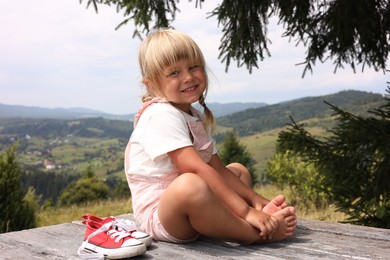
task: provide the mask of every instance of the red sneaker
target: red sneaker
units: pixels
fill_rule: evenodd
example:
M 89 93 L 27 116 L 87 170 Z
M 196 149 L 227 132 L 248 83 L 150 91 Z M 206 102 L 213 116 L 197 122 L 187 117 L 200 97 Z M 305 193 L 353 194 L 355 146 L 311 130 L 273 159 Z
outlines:
M 83 242 L 78 251 L 79 256 L 83 258 L 93 258 L 104 259 L 105 257 L 108 259 L 118 259 L 131 257 L 140 255 L 146 253 L 146 247 L 143 242 L 135 238 L 129 233 L 123 230 L 118 230 L 114 224 L 114 222 L 109 222 L 102 224 L 91 221 L 86 221 L 86 231 Z M 91 253 L 86 253 L 86 251 L 93 252 Z
M 111 216 L 112 217 L 102 218 L 89 214 L 85 214 L 82 216 L 83 222 L 90 221 L 97 223 L 99 223 L 102 225 L 108 222 L 114 222 L 114 226 L 115 225 L 120 229 L 122 229 L 126 231 L 132 235 L 133 237 L 138 239 L 144 243 L 147 247 L 151 245 L 152 243 L 152 238 L 146 233 L 139 230 L 136 223 L 127 219 L 123 219 Z

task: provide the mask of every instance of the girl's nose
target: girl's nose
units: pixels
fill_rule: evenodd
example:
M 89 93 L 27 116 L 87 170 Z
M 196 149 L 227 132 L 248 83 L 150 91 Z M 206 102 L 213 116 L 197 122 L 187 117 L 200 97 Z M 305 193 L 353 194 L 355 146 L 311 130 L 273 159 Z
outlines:
M 184 76 L 184 81 L 187 82 L 192 81 L 193 77 L 193 75 L 191 71 L 187 71 Z

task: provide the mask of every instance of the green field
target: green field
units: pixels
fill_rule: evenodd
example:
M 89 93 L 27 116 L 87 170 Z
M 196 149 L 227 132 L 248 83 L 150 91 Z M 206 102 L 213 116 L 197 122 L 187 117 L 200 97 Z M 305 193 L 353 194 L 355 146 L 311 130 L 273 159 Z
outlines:
M 72 137 L 49 139 L 31 137 L 26 143 L 23 151 L 18 150 L 18 155 L 22 164 L 26 165 L 44 170 L 45 166 L 43 163 L 45 159 L 49 160 L 54 163 L 56 168 L 50 171 L 57 171 L 66 172 L 70 174 L 81 173 L 89 166 L 91 165 L 97 176 L 104 178 L 108 175 L 123 175 L 123 158 L 125 145 L 116 138 L 92 138 Z
M 239 143 L 244 144 L 256 162 L 255 166 L 256 173 L 259 179 L 259 180 L 264 179 L 265 175 L 265 171 L 267 166 L 268 161 L 272 160 L 273 156 L 275 152 L 278 136 L 281 131 L 286 130 L 286 126 L 285 128 L 279 128 L 249 136 L 239 138 Z M 322 120 L 316 119 L 304 121 L 305 125 L 309 125 L 305 129 L 311 134 L 315 136 L 323 136 L 327 134 L 325 127 L 317 126 L 320 122 L 327 122 L 326 118 Z
M 113 216 L 123 214 L 132 213 L 132 209 L 131 198 L 127 199 L 123 199 L 102 201 L 88 204 L 68 207 L 51 207 L 44 209 L 40 209 L 37 214 L 37 226 L 45 226 L 81 220 L 81 216 L 86 213 L 88 213 L 103 217 L 106 216 Z M 345 220 L 346 216 L 342 213 L 336 211 L 335 207 L 331 204 L 328 208 L 322 209 L 316 209 L 313 207 L 305 207 L 301 205 L 293 205 L 296 209 L 298 220 L 301 218 L 306 219 L 311 219 L 332 222 L 334 223 Z M 271 198 L 279 194 L 284 194 L 289 205 L 291 196 L 287 190 L 279 190 L 275 185 L 267 185 L 265 186 L 260 186 L 256 188 L 256 192 L 267 198 Z

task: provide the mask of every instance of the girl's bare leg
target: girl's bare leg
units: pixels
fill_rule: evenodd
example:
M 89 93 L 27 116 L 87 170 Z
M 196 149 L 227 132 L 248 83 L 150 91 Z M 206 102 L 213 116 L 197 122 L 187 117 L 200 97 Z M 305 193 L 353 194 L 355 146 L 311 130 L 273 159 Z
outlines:
M 250 173 L 246 167 L 239 163 L 232 163 L 226 166 L 226 167 L 236 175 L 243 183 L 252 188 L 252 178 L 250 174 Z
M 165 229 L 174 237 L 185 240 L 193 238 L 199 234 L 217 238 L 236 241 L 245 244 L 260 242 L 259 230 L 255 229 L 248 223 L 231 212 L 214 194 L 203 179 L 195 174 L 187 173 L 181 175 L 172 182 L 162 196 L 158 208 L 158 214 L 161 222 Z M 288 228 L 288 221 L 283 221 L 283 219 L 287 219 L 291 214 L 289 210 L 282 210 L 275 216 L 282 225 L 274 235 L 273 241 L 277 239 L 280 240 L 289 236 Z
M 247 168 L 241 164 L 239 163 L 232 163 L 226 166 L 226 167 L 232 171 L 237 177 L 239 177 L 241 181 L 249 187 L 252 187 L 252 179 L 250 174 Z M 285 201 L 285 197 L 283 195 L 279 195 L 275 197 L 264 207 L 263 211 L 268 214 L 271 214 L 281 209 L 286 207 L 287 205 Z
M 271 199 L 267 205 L 264 206 L 263 211 L 264 212 L 271 215 L 276 214 L 278 220 L 279 226 L 285 226 L 285 229 L 291 231 L 290 233 L 288 232 L 287 236 L 291 236 L 295 229 L 297 222 L 295 213 L 295 209 L 291 208 L 290 207 L 291 215 L 285 218 L 284 215 L 280 216 L 280 214 L 275 213 L 287 207 L 287 205 L 285 201 L 285 197 L 282 195 L 278 195 Z M 245 184 L 250 187 L 252 187 L 252 181 L 250 173 L 246 167 L 239 163 L 232 163 L 226 166 Z

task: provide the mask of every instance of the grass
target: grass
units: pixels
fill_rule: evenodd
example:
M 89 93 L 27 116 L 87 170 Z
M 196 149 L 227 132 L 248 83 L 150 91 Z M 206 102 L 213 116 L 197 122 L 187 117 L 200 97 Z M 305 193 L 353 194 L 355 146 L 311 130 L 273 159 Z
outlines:
M 260 175 L 265 171 L 267 165 L 267 161 L 272 159 L 272 157 L 275 151 L 275 146 L 279 131 L 275 130 L 249 136 L 240 138 L 239 141 L 241 143 L 245 146 L 252 156 L 256 163 L 254 166 L 257 174 Z
M 111 200 L 93 203 L 81 206 L 75 206 L 64 208 L 50 207 L 39 211 L 37 217 L 38 226 L 44 226 L 70 222 L 81 219 L 82 214 L 88 213 L 100 216 L 118 215 L 132 212 L 131 200 L 121 199 L 123 200 Z M 117 152 L 113 151 L 109 152 L 110 148 L 119 145 L 118 141 L 110 139 L 106 140 L 94 140 L 79 138 L 75 139 L 69 138 L 71 142 L 77 141 L 79 147 L 75 148 L 73 145 L 68 147 L 54 148 L 54 154 L 56 158 L 60 158 L 65 161 L 70 160 L 69 153 L 83 153 L 96 151 L 95 147 L 105 150 L 105 154 L 97 159 L 77 163 L 73 166 L 83 169 L 92 164 L 96 171 L 97 176 L 104 177 L 108 169 L 115 171 L 115 167 L 122 158 L 123 151 Z M 258 162 L 255 166 L 258 175 L 263 173 L 267 165 L 267 161 L 271 160 L 274 154 L 276 141 L 278 137 L 279 132 L 286 128 L 281 128 L 249 136 L 240 138 L 240 143 L 244 144 L 253 157 Z M 305 207 L 301 205 L 292 205 L 296 208 L 298 218 L 311 219 L 331 222 L 335 223 L 343 220 L 347 217 L 342 213 L 336 211 L 335 207 L 331 205 L 324 209 L 315 209 L 315 207 Z M 259 186 L 255 189 L 258 193 L 267 198 L 271 198 L 279 194 L 285 194 L 288 203 L 291 204 L 292 198 L 288 191 L 281 191 L 274 185 Z M 312 135 L 324 135 L 324 129 L 317 126 L 306 128 Z M 218 128 L 217 131 L 224 132 L 229 129 Z M 123 174 L 121 170 L 112 174 L 118 175 Z
M 286 127 L 282 128 L 278 128 L 248 136 L 242 137 L 239 138 L 239 142 L 245 146 L 252 157 L 256 162 L 254 166 L 256 173 L 260 178 L 264 177 L 268 162 L 272 159 L 275 153 L 278 136 L 280 132 L 286 130 Z M 324 128 L 317 126 L 312 126 L 304 128 L 312 135 L 315 136 L 323 136 L 327 133 Z M 315 123 L 315 119 L 305 121 L 305 124 L 311 124 Z
M 120 199 L 116 200 L 110 200 L 91 203 L 84 205 L 75 206 L 58 208 L 59 207 L 51 207 L 39 210 L 37 217 L 37 226 L 39 227 L 71 222 L 81 220 L 81 216 L 86 213 L 88 213 L 102 217 L 107 216 L 113 216 L 122 214 L 131 213 L 132 211 L 131 199 Z M 293 205 L 297 210 L 297 214 L 298 218 L 318 220 L 336 223 L 345 219 L 345 215 L 339 212 L 336 212 L 335 207 L 331 206 L 325 209 L 320 210 L 312 208 L 306 208 L 300 205 Z M 256 192 L 267 198 L 271 198 L 279 194 L 284 194 L 288 203 L 291 199 L 291 195 L 285 191 L 280 191 L 275 185 L 268 185 L 264 186 L 256 187 Z
M 322 209 L 316 209 L 314 206 L 306 207 L 300 204 L 292 205 L 291 201 L 293 197 L 289 191 L 285 190 L 282 191 L 274 185 L 266 185 L 264 186 L 260 186 L 255 189 L 257 193 L 262 195 L 264 197 L 269 199 L 279 194 L 283 194 L 286 198 L 287 203 L 295 207 L 297 216 L 299 220 L 299 218 L 325 221 L 335 223 L 342 221 L 346 219 L 346 214 L 336 211 L 335 205 L 330 205 L 326 208 Z
M 84 205 L 79 205 L 67 207 L 48 207 L 48 208 L 39 210 L 37 217 L 37 225 L 38 227 L 58 224 L 81 220 L 81 216 L 86 213 L 89 213 L 98 216 L 113 216 L 132 212 L 132 208 L 131 199 L 119 199 L 115 200 L 110 200 L 95 202 Z

